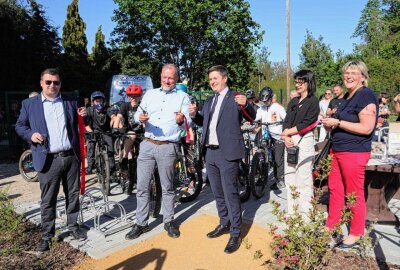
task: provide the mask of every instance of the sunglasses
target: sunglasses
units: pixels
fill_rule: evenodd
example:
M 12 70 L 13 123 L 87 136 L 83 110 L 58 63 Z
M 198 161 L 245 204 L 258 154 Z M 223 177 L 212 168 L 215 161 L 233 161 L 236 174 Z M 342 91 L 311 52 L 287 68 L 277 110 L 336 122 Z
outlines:
M 47 86 L 50 86 L 52 83 L 56 86 L 58 86 L 62 83 L 59 81 L 46 80 L 44 81 Z

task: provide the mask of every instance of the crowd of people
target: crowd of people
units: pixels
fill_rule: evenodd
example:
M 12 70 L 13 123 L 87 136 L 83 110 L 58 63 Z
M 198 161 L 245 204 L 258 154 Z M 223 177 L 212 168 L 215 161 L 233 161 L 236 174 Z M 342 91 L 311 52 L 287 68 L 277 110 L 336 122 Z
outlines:
M 116 111 L 107 106 L 104 93 L 96 90 L 79 108 L 77 100 L 60 94 L 61 76 L 57 69 L 45 69 L 40 77 L 41 93 L 24 100 L 16 125 L 16 131 L 25 140 L 31 144 L 34 168 L 38 173 L 41 191 L 42 240 L 38 247 L 39 251 L 48 251 L 51 239 L 55 234 L 56 199 L 61 182 L 65 191 L 69 233 L 75 239 L 80 240 L 85 238 L 78 225 L 80 175 L 79 166 L 81 161 L 78 126 L 78 117 L 84 118 L 86 132 L 100 131 L 109 150 L 110 170 L 115 170 L 114 147 L 110 132 L 125 127 L 128 135 L 125 141 L 120 164 L 122 171 L 126 171 L 129 154 L 139 128 L 145 133 L 137 160 L 136 222 L 126 235 L 126 239 L 135 239 L 148 232 L 150 180 L 157 165 L 162 191 L 162 207 L 164 227 L 170 237 L 177 239 L 180 235 L 179 225 L 174 218 L 174 193 L 173 180 L 179 142 L 187 124 L 203 126 L 202 151 L 210 187 L 215 199 L 219 222 L 206 236 L 213 239 L 229 232 L 230 238 L 224 250 L 227 254 L 235 252 L 241 245 L 242 210 L 238 190 L 240 162 L 246 155 L 242 129 L 243 122 L 277 123 L 271 129 L 274 160 L 274 183 L 270 189 L 286 189 L 288 202 L 287 211 L 288 217 L 298 211 L 306 222 L 310 222 L 311 201 L 314 195 L 312 173 L 315 155 L 314 145 L 316 140 L 314 130 L 318 123 L 323 124 L 318 140 L 330 138 L 332 147 L 332 163 L 328 181 L 330 195 L 328 216 L 324 230 L 334 231 L 340 223 L 342 210 L 347 193 L 354 193 L 357 201 L 351 209 L 352 215 L 349 235 L 340 243 L 339 248 L 352 248 L 365 233 L 366 208 L 364 196 L 364 172 L 370 155 L 373 132 L 380 117 L 387 120 L 390 113 L 387 93 L 380 94 L 379 102 L 373 91 L 368 88 L 368 73 L 366 65 L 361 61 L 349 61 L 342 69 L 343 84 L 347 93 L 340 83 L 325 91 L 321 101 L 316 96 L 317 84 L 314 73 L 308 70 L 300 70 L 294 74 L 295 88 L 291 93 L 287 109 L 277 102 L 277 98 L 271 87 L 263 87 L 258 96 L 251 88 L 242 94 L 233 91 L 228 85 L 228 71 L 224 66 L 216 65 L 208 70 L 209 85 L 213 92 L 205 101 L 201 108 L 187 93 L 187 87 L 180 85 L 178 68 L 172 64 L 165 64 L 160 71 L 161 87 L 148 90 L 144 93 L 139 85 L 130 85 L 125 90 L 128 101 L 122 104 L 120 110 Z M 94 143 L 88 143 L 86 173 L 92 173 L 94 166 Z M 394 98 L 396 112 L 400 112 L 400 94 Z M 262 135 L 263 129 L 260 125 L 253 133 Z M 126 193 L 132 194 L 132 184 Z M 293 196 L 294 189 L 299 196 Z

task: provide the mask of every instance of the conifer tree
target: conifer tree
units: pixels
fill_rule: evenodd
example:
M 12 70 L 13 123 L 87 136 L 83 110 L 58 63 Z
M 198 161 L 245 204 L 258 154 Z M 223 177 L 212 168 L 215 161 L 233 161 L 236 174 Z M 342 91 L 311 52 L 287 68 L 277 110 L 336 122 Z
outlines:
M 85 32 L 86 28 L 86 24 L 82 19 L 79 14 L 78 4 L 78 0 L 72 0 L 72 3 L 68 6 L 67 13 L 67 17 L 64 24 L 62 38 L 62 44 L 64 48 L 66 54 L 69 58 L 75 62 L 86 62 L 88 54 L 87 51 L 87 40 Z

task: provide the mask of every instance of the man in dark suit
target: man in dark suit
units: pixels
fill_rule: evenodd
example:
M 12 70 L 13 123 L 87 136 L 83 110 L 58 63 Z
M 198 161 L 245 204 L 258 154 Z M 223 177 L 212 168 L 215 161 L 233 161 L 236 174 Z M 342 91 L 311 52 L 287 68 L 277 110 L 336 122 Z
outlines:
M 41 216 L 42 240 L 37 247 L 38 251 L 47 251 L 51 240 L 55 235 L 55 224 L 57 195 L 62 181 L 65 196 L 68 228 L 71 236 L 78 241 L 86 238 L 79 230 L 77 222 L 79 208 L 80 176 L 79 172 L 80 164 L 80 150 L 78 128 L 78 115 L 86 116 L 86 108 L 77 108 L 77 100 L 62 96 L 60 92 L 61 84 L 60 75 L 57 69 L 47 69 L 42 72 L 40 83 L 42 90 L 41 94 L 23 101 L 20 115 L 16 123 L 16 131 L 23 139 L 31 144 L 34 168 L 38 173 L 41 191 Z
M 252 107 L 247 105 L 247 101 L 245 95 L 237 95 L 227 87 L 228 73 L 225 67 L 219 65 L 211 67 L 208 71 L 209 83 L 215 95 L 208 98 L 204 103 L 202 112 L 198 112 L 195 104 L 190 105 L 190 113 L 191 117 L 195 123 L 203 127 L 203 136 L 202 140 L 203 150 L 205 157 L 207 173 L 216 202 L 220 223 L 214 230 L 206 235 L 210 238 L 214 238 L 226 233 L 230 232 L 230 238 L 225 249 L 225 253 L 231 253 L 235 251 L 239 248 L 241 241 L 240 233 L 241 225 L 241 208 L 238 190 L 239 161 L 245 156 L 245 148 L 243 136 L 240 127 L 243 117 L 250 121 L 255 117 L 256 113 Z

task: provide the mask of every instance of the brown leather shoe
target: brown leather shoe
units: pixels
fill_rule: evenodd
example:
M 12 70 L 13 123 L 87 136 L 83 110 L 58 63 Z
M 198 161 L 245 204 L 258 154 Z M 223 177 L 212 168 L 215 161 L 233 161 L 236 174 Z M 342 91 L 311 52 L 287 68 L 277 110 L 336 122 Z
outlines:
M 215 238 L 227 233 L 229 233 L 230 229 L 230 225 L 225 226 L 219 225 L 218 225 L 215 229 L 207 234 L 207 237 L 210 238 Z

